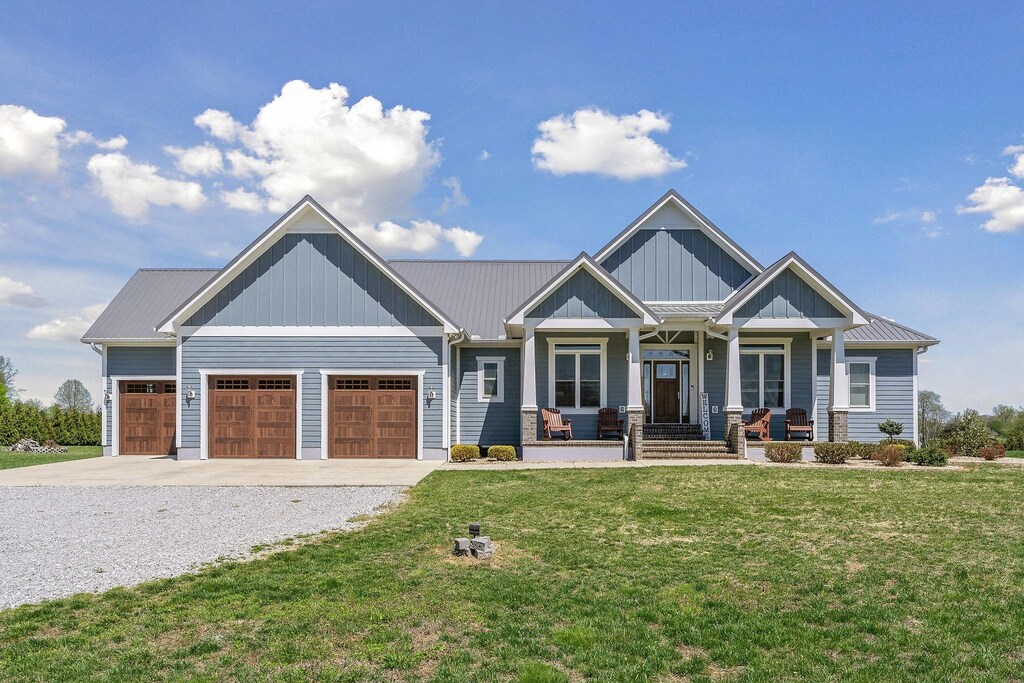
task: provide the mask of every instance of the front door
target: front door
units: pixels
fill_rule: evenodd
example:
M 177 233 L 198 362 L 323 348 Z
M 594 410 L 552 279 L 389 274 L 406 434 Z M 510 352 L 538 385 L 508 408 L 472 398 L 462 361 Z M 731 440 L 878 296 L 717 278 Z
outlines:
M 653 399 L 652 403 L 653 423 L 680 423 L 680 390 L 679 363 L 675 361 L 665 362 L 654 361 L 653 366 Z

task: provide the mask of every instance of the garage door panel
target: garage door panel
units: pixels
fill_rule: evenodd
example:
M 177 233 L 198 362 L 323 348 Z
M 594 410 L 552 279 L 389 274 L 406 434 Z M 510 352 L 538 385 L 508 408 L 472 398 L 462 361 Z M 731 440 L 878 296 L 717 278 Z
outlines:
M 168 455 L 175 453 L 176 411 L 176 383 L 172 381 L 141 381 L 121 380 L 117 389 L 119 394 L 118 425 L 119 453 L 126 455 Z
M 411 377 L 353 377 L 336 376 L 329 378 L 328 423 L 329 437 L 328 441 L 329 457 L 336 458 L 354 457 L 369 458 L 415 458 L 417 449 L 417 402 L 416 379 Z
M 230 377 L 211 377 L 209 387 L 212 409 L 210 417 L 210 442 L 209 453 L 211 457 L 293 458 L 296 454 L 296 390 L 294 377 L 258 376 L 234 376 Z

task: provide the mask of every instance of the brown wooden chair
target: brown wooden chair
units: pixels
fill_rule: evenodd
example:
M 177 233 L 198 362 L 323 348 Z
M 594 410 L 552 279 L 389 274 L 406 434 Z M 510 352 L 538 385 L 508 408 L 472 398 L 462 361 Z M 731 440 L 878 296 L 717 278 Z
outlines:
M 598 439 L 603 438 L 606 433 L 615 434 L 622 438 L 624 434 L 624 421 L 618 418 L 618 409 L 609 407 L 599 409 L 598 414 Z
M 552 439 L 553 433 L 560 433 L 565 441 L 572 439 L 572 435 L 571 420 L 567 419 L 563 421 L 560 410 L 551 408 L 541 408 L 544 439 Z
M 754 437 L 763 442 L 772 441 L 770 434 L 770 421 L 771 413 L 770 409 L 764 408 L 759 408 L 752 411 L 750 420 L 743 423 L 745 436 L 748 438 Z
M 786 411 L 785 430 L 785 441 L 793 440 L 792 437 L 797 435 L 809 441 L 813 440 L 813 429 L 814 421 L 808 419 L 807 410 L 800 408 L 791 408 Z

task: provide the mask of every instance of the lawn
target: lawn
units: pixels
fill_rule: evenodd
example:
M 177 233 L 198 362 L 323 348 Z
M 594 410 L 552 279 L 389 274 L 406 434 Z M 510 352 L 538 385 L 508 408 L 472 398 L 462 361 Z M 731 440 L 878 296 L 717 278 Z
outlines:
M 883 681 L 1003 681 L 1024 679 L 1024 471 L 983 465 L 964 472 L 718 467 L 434 473 L 410 491 L 410 500 L 356 532 L 328 534 L 309 545 L 248 563 L 224 565 L 190 576 L 0 612 L 0 679 L 7 681 L 307 681 L 521 681 Z M 449 543 L 471 521 L 480 521 L 499 546 L 493 559 L 482 562 L 449 556 Z
M 0 450 L 0 470 L 21 467 L 97 457 L 102 456 L 102 448 L 98 446 L 70 446 L 67 453 L 59 454 L 12 452 L 5 450 Z
M 1018 458 L 1024 458 L 1024 451 L 1007 451 L 1006 454 L 1007 457 Z

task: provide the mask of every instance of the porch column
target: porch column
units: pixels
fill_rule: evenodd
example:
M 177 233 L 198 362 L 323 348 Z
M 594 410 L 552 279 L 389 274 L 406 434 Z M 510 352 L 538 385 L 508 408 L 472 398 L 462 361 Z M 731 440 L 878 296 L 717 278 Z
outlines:
M 629 328 L 627 361 L 629 364 L 628 381 L 626 427 L 633 459 L 640 461 L 643 457 L 643 414 L 642 383 L 642 358 L 640 350 L 639 328 Z
M 828 411 L 829 421 L 829 427 L 828 440 L 834 442 L 848 442 L 849 380 L 845 352 L 844 330 L 840 329 L 834 329 L 832 335 L 832 342 L 830 377 L 830 390 Z
M 740 378 L 740 354 L 739 329 L 734 327 L 728 330 L 727 343 L 726 376 L 726 400 L 723 435 L 725 440 L 736 447 L 733 443 L 735 427 L 742 423 L 743 413 Z
M 521 444 L 524 446 L 535 443 L 537 439 L 537 414 L 538 410 L 536 392 L 536 381 L 535 336 L 533 327 L 527 325 L 524 329 L 524 337 L 522 361 L 522 379 L 521 386 L 522 390 L 521 423 Z

